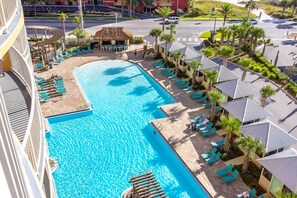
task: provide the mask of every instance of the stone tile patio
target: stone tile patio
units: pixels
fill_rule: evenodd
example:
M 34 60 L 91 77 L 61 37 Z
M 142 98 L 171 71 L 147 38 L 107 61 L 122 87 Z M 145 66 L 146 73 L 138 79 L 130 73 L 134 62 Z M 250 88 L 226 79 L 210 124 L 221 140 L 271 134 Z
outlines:
M 206 109 L 200 104 L 198 104 L 185 93 L 175 86 L 172 81 L 170 93 L 180 102 L 163 106 L 160 108 L 170 117 L 152 121 L 152 122 L 186 165 L 205 188 L 209 192 L 212 197 L 234 197 L 239 193 L 250 189 L 238 178 L 230 184 L 226 184 L 215 174 L 217 170 L 225 168 L 226 165 L 222 160 L 212 165 L 206 165 L 199 155 L 210 150 L 210 142 L 222 139 L 218 134 L 208 137 L 203 137 L 196 132 L 187 129 L 186 124 L 190 120 L 202 113 L 206 113 Z M 132 46 L 130 52 L 118 53 L 107 53 L 95 51 L 94 53 L 68 59 L 59 64 L 49 71 L 36 74 L 38 76 L 46 78 L 50 77 L 52 73 L 63 76 L 67 90 L 65 95 L 53 99 L 41 105 L 44 116 L 48 116 L 71 112 L 79 110 L 88 109 L 89 107 L 87 100 L 83 97 L 82 93 L 74 78 L 73 73 L 74 69 L 86 63 L 99 60 L 116 59 L 131 60 L 138 63 L 164 87 L 168 84 L 168 79 L 162 75 L 160 71 L 154 68 L 151 61 L 146 61 L 134 56 L 133 50 L 141 46 Z

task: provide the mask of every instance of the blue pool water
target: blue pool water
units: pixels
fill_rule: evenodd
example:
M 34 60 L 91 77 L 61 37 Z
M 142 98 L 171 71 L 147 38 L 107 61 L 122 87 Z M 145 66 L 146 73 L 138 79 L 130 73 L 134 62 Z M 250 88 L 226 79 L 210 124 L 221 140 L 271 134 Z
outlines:
M 84 93 L 92 105 L 94 111 L 51 118 L 49 119 L 51 128 L 50 134 L 47 138 L 51 157 L 59 160 L 59 168 L 53 173 L 59 197 L 88 197 L 117 198 L 127 188 L 131 186 L 128 182 L 131 173 L 136 175 L 145 170 L 152 171 L 168 196 L 173 197 L 207 197 L 206 193 L 193 178 L 159 134 L 155 131 L 148 121 L 166 116 L 159 110 L 158 106 L 176 102 L 175 100 L 141 69 L 133 63 L 121 61 L 101 61 L 87 64 L 75 70 L 75 75 Z

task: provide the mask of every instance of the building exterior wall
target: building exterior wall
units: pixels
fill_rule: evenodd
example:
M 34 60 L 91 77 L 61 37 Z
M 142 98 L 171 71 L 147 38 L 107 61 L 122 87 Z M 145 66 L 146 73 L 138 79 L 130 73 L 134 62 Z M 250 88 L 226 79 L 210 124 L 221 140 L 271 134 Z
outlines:
M 41 112 L 40 104 L 34 78 L 32 62 L 29 47 L 20 0 L 2 0 L 0 3 L 0 59 L 4 57 L 4 69 L 7 71 L 12 71 L 21 81 L 25 85 L 30 96 L 29 117 L 26 130 L 24 130 L 24 138 L 21 142 L 14 133 L 11 127 L 12 120 L 8 118 L 7 105 L 0 87 L 0 175 L 5 177 L 0 177 L 0 183 L 7 197 L 39 197 L 56 198 L 56 193 L 55 186 L 49 165 L 48 148 L 45 139 L 44 119 Z

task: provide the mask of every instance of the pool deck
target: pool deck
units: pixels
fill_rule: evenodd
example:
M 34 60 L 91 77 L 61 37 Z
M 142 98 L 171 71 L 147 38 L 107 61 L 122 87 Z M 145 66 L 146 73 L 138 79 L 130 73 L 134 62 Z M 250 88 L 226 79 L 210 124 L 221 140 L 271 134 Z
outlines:
M 183 161 L 209 193 L 213 197 L 235 197 L 239 193 L 250 190 L 239 178 L 229 184 L 225 184 L 216 174 L 217 170 L 225 168 L 226 164 L 221 160 L 215 164 L 207 165 L 204 160 L 200 158 L 200 154 L 210 150 L 210 142 L 222 139 L 218 134 L 208 137 L 204 137 L 188 129 L 185 124 L 191 119 L 207 111 L 201 104 L 198 104 L 185 93 L 171 82 L 171 89 L 170 93 L 181 102 L 163 106 L 160 108 L 170 117 L 152 121 L 155 126 Z M 164 87 L 168 82 L 168 78 L 162 75 L 160 71 L 152 66 L 152 61 L 143 60 L 139 57 L 135 57 L 133 51 L 137 48 L 141 49 L 142 45 L 135 45 L 130 48 L 130 52 L 117 53 L 95 52 L 77 57 L 71 57 L 48 71 L 36 74 L 37 76 L 46 78 L 50 77 L 52 73 L 63 76 L 67 93 L 64 95 L 53 99 L 41 105 L 44 116 L 49 116 L 67 113 L 86 109 L 90 109 L 88 102 L 84 97 L 77 84 L 73 75 L 73 70 L 77 67 L 89 62 L 100 60 L 109 60 L 114 59 L 131 60 L 138 63 L 154 78 Z

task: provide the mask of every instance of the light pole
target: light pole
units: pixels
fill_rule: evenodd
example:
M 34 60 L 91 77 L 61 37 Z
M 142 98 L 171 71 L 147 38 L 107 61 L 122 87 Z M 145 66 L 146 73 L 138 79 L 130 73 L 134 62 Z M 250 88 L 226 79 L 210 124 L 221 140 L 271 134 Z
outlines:
M 79 0 L 79 7 L 80 13 L 81 27 L 82 31 L 84 28 L 83 14 L 82 8 L 82 4 L 81 0 Z
M 178 15 L 179 2 L 179 0 L 175 0 L 177 1 L 177 5 L 176 14 Z
M 132 18 L 132 0 L 130 0 L 130 12 L 129 15 L 130 13 L 130 18 Z

